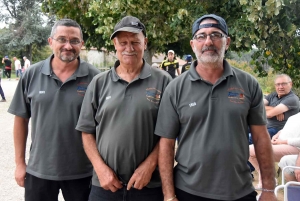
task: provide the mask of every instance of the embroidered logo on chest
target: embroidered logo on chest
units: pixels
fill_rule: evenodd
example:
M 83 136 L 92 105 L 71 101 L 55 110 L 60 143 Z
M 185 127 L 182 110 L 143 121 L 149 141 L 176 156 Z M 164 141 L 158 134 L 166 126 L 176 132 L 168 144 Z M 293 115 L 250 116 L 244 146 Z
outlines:
M 77 84 L 77 92 L 79 96 L 84 96 L 87 89 L 88 83 L 81 82 Z
M 146 96 L 147 100 L 156 104 L 158 104 L 160 102 L 161 96 L 161 91 L 157 89 L 153 88 L 147 88 L 146 91 Z
M 230 88 L 226 91 L 228 91 L 228 98 L 230 101 L 231 102 L 239 104 L 243 104 L 245 99 L 244 90 L 240 88 L 231 87 L 233 88 Z

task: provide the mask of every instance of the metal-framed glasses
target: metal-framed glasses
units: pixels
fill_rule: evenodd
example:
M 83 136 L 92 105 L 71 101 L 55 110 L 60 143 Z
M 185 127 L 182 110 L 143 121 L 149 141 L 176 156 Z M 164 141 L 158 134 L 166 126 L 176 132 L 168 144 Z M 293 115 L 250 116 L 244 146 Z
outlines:
M 284 87 L 288 85 L 288 83 L 291 83 L 289 82 L 285 82 L 281 83 L 275 83 L 276 88 L 277 87 L 281 86 Z
M 227 37 L 227 36 L 221 33 L 215 32 L 216 33 L 207 34 L 203 33 L 197 34 L 192 38 L 196 40 L 199 42 L 207 41 L 206 40 L 208 36 L 209 36 L 212 41 L 220 40 L 221 38 L 226 37 Z
M 77 45 L 81 44 L 82 41 L 80 39 L 76 39 L 75 37 L 75 39 L 67 40 L 67 39 L 62 37 L 56 38 L 56 39 L 52 37 L 52 39 L 60 43 L 61 44 L 65 44 L 69 42 L 71 45 Z

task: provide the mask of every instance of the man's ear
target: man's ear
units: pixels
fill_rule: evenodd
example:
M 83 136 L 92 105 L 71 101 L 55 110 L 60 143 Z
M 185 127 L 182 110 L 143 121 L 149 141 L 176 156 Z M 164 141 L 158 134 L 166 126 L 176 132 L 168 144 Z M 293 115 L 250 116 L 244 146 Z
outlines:
M 145 51 L 147 48 L 148 38 L 145 38 L 144 41 L 144 45 L 145 49 L 144 47 Z
M 226 49 L 227 51 L 229 47 L 231 42 L 231 38 L 229 37 L 227 37 L 226 40 Z

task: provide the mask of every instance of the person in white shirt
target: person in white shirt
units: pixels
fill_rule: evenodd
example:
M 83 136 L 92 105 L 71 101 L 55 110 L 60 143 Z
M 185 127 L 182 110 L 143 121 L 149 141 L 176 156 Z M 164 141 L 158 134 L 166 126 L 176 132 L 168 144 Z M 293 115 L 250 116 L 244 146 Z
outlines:
M 13 57 L 15 69 L 15 71 L 17 79 L 22 76 L 22 69 L 20 60 L 16 57 Z
M 300 145 L 300 113 L 298 113 L 294 115 L 290 117 L 289 117 L 283 129 L 273 136 L 271 141 L 272 145 L 275 162 L 279 162 L 282 157 L 286 155 L 296 155 L 299 153 Z M 249 146 L 250 151 L 250 155 L 249 160 L 253 166 L 254 166 L 256 171 L 260 174 L 258 163 L 256 156 L 255 150 L 253 145 Z M 258 191 L 261 187 L 261 179 L 259 175 L 259 181 L 257 187 Z
M 25 61 L 23 69 L 24 72 L 30 65 L 30 62 L 25 55 L 23 58 L 24 62 Z
M 295 166 L 300 167 L 300 149 L 298 155 L 287 155 L 281 158 L 280 163 L 279 161 L 278 166 L 282 169 L 287 166 Z M 300 169 L 289 168 L 284 172 L 285 180 L 288 181 L 296 181 L 300 182 Z

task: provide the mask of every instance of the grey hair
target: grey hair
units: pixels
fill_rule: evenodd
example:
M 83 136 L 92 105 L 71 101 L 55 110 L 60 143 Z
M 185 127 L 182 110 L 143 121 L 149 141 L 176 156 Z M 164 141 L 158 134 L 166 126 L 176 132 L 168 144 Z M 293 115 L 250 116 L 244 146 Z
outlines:
M 74 27 L 79 29 L 80 31 L 80 35 L 82 40 L 83 39 L 83 35 L 82 30 L 79 24 L 75 21 L 71 19 L 63 19 L 56 21 L 52 28 L 51 32 L 50 37 L 53 37 L 56 33 L 57 27 L 59 26 Z
M 292 80 L 289 75 L 285 74 L 277 74 L 275 77 L 274 81 L 275 83 L 277 79 L 282 77 L 286 77 L 290 83 L 291 81 L 292 83 Z

